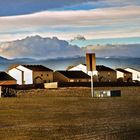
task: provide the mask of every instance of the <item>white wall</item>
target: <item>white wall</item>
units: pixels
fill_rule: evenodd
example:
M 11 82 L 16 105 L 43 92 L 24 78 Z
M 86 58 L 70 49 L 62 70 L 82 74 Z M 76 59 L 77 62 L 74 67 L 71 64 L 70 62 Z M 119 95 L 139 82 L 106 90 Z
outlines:
M 58 88 L 58 82 L 53 82 L 51 83 L 44 83 L 44 87 L 47 89 L 53 89 Z
M 84 71 L 82 72 L 87 73 L 87 70 L 85 65 L 81 64 L 80 64 L 68 70 L 71 71 Z
M 117 79 L 120 78 L 124 78 L 124 73 L 119 71 L 115 71 L 117 72 Z
M 126 68 L 125 70 L 132 73 L 132 80 L 136 80 L 140 81 L 140 71 L 135 70 L 130 68 Z
M 81 64 L 80 64 L 68 70 L 71 71 L 82 71 L 87 74 L 91 76 L 92 71 L 91 73 L 91 71 L 87 71 L 87 67 L 85 65 Z M 98 75 L 98 72 L 97 71 L 93 71 L 93 75 Z
M 25 67 L 21 65 L 20 65 L 16 67 L 18 68 L 16 69 L 19 69 L 23 71 L 24 71 L 24 84 L 33 84 L 33 74 L 32 70 L 28 69 Z
M 17 84 L 21 85 L 22 83 L 22 71 L 19 70 L 15 68 L 14 68 L 10 70 L 9 69 L 8 74 L 17 80 Z

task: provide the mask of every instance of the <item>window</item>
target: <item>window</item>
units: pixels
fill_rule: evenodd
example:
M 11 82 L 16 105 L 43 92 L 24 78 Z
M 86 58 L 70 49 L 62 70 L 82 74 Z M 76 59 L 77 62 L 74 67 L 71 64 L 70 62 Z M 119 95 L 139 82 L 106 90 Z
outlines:
M 49 76 L 49 74 L 46 75 Z
M 110 72 L 108 72 L 108 76 L 110 76 Z
M 43 77 L 43 74 L 40 75 Z

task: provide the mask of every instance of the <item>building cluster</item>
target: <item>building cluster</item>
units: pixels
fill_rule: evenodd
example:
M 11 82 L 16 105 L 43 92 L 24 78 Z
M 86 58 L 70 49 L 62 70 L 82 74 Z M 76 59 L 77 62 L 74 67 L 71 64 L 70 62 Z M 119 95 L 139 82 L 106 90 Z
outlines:
M 140 81 L 140 71 L 136 70 L 132 68 L 127 68 L 123 69 L 119 68 L 115 69 L 110 68 L 103 65 L 96 65 L 96 60 L 94 55 L 93 54 L 93 59 L 92 61 L 88 58 L 86 62 L 88 64 L 80 64 L 73 66 L 69 66 L 66 70 L 60 71 L 54 71 L 51 69 L 41 65 L 21 65 L 13 66 L 9 69 L 7 73 L 5 72 L 0 72 L 0 86 L 3 85 L 12 85 L 16 84 L 20 85 L 39 84 L 43 83 L 60 82 L 90 82 L 91 80 L 91 74 L 93 77 L 93 81 L 96 82 L 125 82 Z M 88 65 L 92 67 L 93 67 L 93 71 L 89 71 L 88 66 Z
M 102 65 L 98 65 L 97 64 L 95 72 L 94 70 L 93 73 L 93 78 L 95 82 L 118 82 L 116 81 L 121 82 L 125 82 L 140 81 L 140 71 L 137 70 L 132 68 L 127 68 L 123 69 L 121 68 L 113 69 Z M 91 76 L 92 73 L 89 71 L 87 71 L 87 67 L 86 64 L 79 64 L 75 66 L 71 66 L 66 70 L 71 71 L 82 71 L 82 72 L 87 74 L 87 75 Z
M 87 71 L 86 64 L 79 64 L 77 65 L 68 67 L 67 70 L 55 71 L 52 70 L 44 66 L 40 65 L 19 65 L 8 70 L 8 72 L 0 72 L 0 85 L 9 85 L 16 84 L 20 85 L 29 84 L 39 84 L 43 83 L 60 82 L 90 82 L 91 80 L 91 72 Z M 97 65 L 96 67 L 96 71 L 93 71 L 93 78 L 94 82 L 125 82 L 140 81 L 140 71 L 131 68 L 121 69 L 122 68 L 115 69 L 115 70 L 105 66 L 101 65 Z

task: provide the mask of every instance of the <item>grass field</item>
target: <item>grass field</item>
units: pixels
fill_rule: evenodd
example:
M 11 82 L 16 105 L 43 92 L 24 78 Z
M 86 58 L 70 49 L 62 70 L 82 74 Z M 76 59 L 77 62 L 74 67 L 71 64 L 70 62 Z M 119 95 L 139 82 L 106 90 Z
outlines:
M 48 90 L 23 91 L 19 93 L 18 97 L 14 98 L 0 98 L 0 140 L 43 140 L 51 139 L 55 140 L 60 139 L 82 139 L 84 140 L 89 139 L 93 140 L 94 139 L 100 140 L 104 139 L 109 140 L 136 140 L 140 139 L 140 95 L 136 93 L 136 96 L 129 96 L 113 98 L 94 99 L 83 94 L 90 95 L 90 89 L 80 89 L 75 89 L 52 90 L 46 91 Z

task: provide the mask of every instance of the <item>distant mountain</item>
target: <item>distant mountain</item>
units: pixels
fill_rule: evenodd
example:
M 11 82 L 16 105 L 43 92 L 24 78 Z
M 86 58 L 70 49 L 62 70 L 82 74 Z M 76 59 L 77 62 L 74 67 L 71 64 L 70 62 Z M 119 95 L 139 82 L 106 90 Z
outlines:
M 11 61 L 22 62 L 35 62 L 37 60 L 30 58 L 14 58 L 16 59 L 11 59 Z
M 8 59 L 0 56 L 0 62 L 10 61 Z
M 6 59 L 6 61 L 0 61 L 0 71 L 2 70 L 6 70 L 12 65 L 18 64 L 22 64 L 39 65 L 43 65 L 54 70 L 63 70 L 67 68 L 68 66 L 75 65 L 82 63 L 85 63 L 85 57 L 70 57 L 68 58 L 58 58 L 48 59 L 38 60 L 25 58 L 21 59 L 16 59 L 10 60 Z M 140 58 L 124 57 L 114 58 L 116 57 L 111 57 L 99 58 L 97 57 L 96 59 L 97 65 L 103 65 L 108 66 L 115 69 L 116 68 L 122 68 L 131 67 L 140 70 Z
M 36 35 L 38 36 L 35 36 L 27 37 L 21 40 L 12 41 L 10 42 L 6 42 L 0 43 L 0 49 L 3 56 L 14 58 L 20 58 L 25 57 L 30 58 L 41 59 L 62 57 L 66 57 L 81 56 L 84 54 L 82 49 L 75 45 L 70 45 L 67 41 L 63 40 L 59 40 L 57 37 L 49 38 L 44 38 L 40 36 Z

